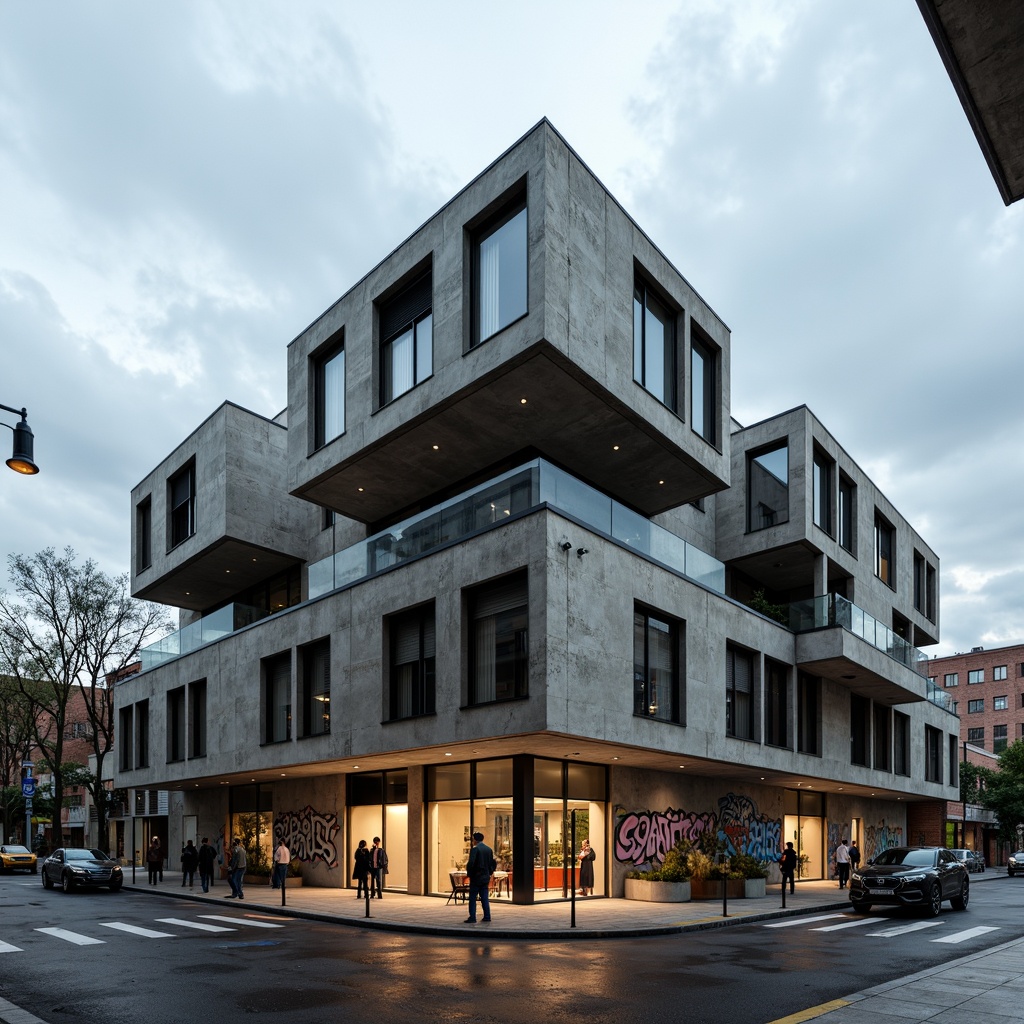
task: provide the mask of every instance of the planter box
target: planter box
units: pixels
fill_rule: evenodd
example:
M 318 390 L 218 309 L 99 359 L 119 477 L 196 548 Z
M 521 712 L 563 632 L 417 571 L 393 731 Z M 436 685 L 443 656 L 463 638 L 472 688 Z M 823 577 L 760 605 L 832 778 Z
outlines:
M 766 885 L 767 879 L 744 879 L 744 898 L 761 898 L 766 896 Z
M 691 887 L 690 882 L 674 882 L 652 881 L 627 878 L 625 882 L 625 898 L 629 899 L 660 903 L 681 902 L 689 902 L 691 898 Z
M 723 886 L 721 879 L 691 879 L 691 891 L 693 900 L 722 900 Z M 742 899 L 745 895 L 745 880 L 740 879 L 726 881 L 726 894 L 728 899 Z

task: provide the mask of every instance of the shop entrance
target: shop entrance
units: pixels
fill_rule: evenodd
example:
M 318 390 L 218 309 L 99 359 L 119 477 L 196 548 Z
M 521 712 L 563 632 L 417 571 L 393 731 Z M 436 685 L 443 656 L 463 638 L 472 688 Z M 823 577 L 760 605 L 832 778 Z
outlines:
M 784 794 L 783 842 L 793 842 L 798 858 L 797 878 L 804 880 L 819 880 L 825 878 L 825 839 L 826 835 L 823 794 L 788 790 Z

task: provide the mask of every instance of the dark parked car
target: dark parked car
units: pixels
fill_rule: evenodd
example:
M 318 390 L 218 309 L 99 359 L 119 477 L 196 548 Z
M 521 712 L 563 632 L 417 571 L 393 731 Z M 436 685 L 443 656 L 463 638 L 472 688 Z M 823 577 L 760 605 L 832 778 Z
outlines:
M 1008 875 L 1011 877 L 1018 873 L 1024 873 L 1024 851 L 1018 851 L 1010 856 L 1007 866 Z
M 44 888 L 49 889 L 58 884 L 66 893 L 78 887 L 107 887 L 112 892 L 120 891 L 123 883 L 123 872 L 119 865 L 100 850 L 62 848 L 54 851 L 42 862 L 41 877 Z
M 965 866 L 970 873 L 981 873 L 985 871 L 985 864 L 984 857 L 975 851 L 967 849 L 952 849 L 950 852 Z
M 922 908 L 929 916 L 938 916 L 943 901 L 948 900 L 954 910 L 966 910 L 969 899 L 969 881 L 967 869 L 949 849 L 936 847 L 896 847 L 884 851 L 852 874 L 849 898 L 856 912 L 866 912 L 874 904 Z

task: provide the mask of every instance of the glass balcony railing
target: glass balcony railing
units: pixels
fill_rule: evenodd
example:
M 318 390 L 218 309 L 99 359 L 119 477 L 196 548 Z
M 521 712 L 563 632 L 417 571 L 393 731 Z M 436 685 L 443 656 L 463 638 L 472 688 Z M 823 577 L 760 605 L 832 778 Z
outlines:
M 922 676 L 927 677 L 925 666 L 927 656 L 878 620 L 842 596 L 835 594 L 829 594 L 806 600 L 794 602 L 788 606 L 788 626 L 794 632 L 799 633 L 831 626 L 840 626 L 865 640 L 894 659 Z
M 725 590 L 725 567 L 720 561 L 547 462 L 537 459 L 308 566 L 309 599 L 318 597 L 492 527 L 521 512 L 547 507 L 562 513 L 720 594 Z M 141 651 L 143 670 L 190 651 L 260 619 L 269 613 L 238 604 L 220 609 Z

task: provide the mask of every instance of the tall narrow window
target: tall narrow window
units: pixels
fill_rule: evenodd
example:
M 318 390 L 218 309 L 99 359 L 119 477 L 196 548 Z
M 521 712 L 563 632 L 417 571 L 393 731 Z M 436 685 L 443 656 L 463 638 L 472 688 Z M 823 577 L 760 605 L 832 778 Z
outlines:
M 942 734 L 940 730 L 930 726 L 925 726 L 925 756 L 926 760 L 925 771 L 926 782 L 942 782 L 942 755 L 941 744 Z
M 207 680 L 200 680 L 189 684 L 188 689 L 188 758 L 206 757 L 207 749 Z
M 694 324 L 691 330 L 691 382 L 692 429 L 711 444 L 717 444 L 718 396 L 718 360 L 715 348 L 698 335 L 698 330 Z
M 149 699 L 137 702 L 135 706 L 135 768 L 149 767 Z
M 993 754 L 999 754 L 1006 750 L 1008 740 L 1008 729 L 1006 724 L 994 725 L 992 730 L 993 744 Z
M 435 712 L 435 607 L 431 605 L 394 617 L 390 623 L 391 662 L 390 667 L 390 719 L 394 720 L 431 714 Z
M 790 731 L 789 720 L 790 710 L 789 687 L 789 672 L 786 666 L 768 659 L 766 663 L 765 703 L 765 742 L 770 745 L 786 748 L 790 746 Z
M 635 278 L 633 312 L 634 380 L 672 410 L 676 410 L 676 344 L 675 315 L 638 274 Z
M 834 462 L 821 451 L 815 450 L 813 457 L 813 523 L 831 536 L 833 532 L 832 519 Z
M 151 498 L 148 496 L 137 505 L 136 526 L 136 572 L 141 572 L 152 565 L 152 507 Z
M 726 710 L 726 734 L 733 737 L 751 740 L 755 738 L 754 706 L 754 659 L 752 653 L 735 648 L 730 645 L 727 649 Z
M 840 473 L 839 482 L 839 542 L 842 547 L 851 553 L 855 553 L 855 535 L 854 526 L 856 517 L 855 502 L 855 485 L 844 475 Z
M 526 696 L 528 692 L 528 594 L 526 573 L 522 573 L 476 588 L 470 595 L 471 641 L 471 661 L 469 703 L 474 705 Z
M 264 673 L 263 742 L 267 744 L 291 740 L 291 655 L 287 653 L 264 660 Z
M 303 647 L 300 652 L 301 670 L 302 737 L 323 735 L 330 732 L 331 699 L 330 674 L 330 638 L 326 638 Z
M 865 766 L 869 766 L 870 728 L 870 703 L 869 699 L 851 693 L 850 718 L 851 750 L 851 764 Z
M 821 757 L 821 682 L 819 678 L 800 673 L 798 680 L 798 700 L 797 715 L 798 731 L 797 742 L 799 752 Z
M 167 692 L 167 758 L 168 762 L 180 761 L 185 759 L 185 730 L 186 726 L 185 711 L 185 687 L 179 687 Z
M 634 714 L 670 722 L 681 722 L 679 691 L 682 628 L 680 623 L 638 607 L 634 613 L 634 673 L 633 678 Z
M 913 591 L 914 609 L 924 614 L 927 610 L 927 564 L 923 556 L 916 549 L 913 554 Z
M 332 345 L 324 354 L 316 357 L 313 362 L 314 406 L 314 449 L 319 449 L 343 433 L 345 429 L 345 350 L 343 344 Z
M 169 518 L 168 528 L 170 549 L 195 534 L 195 465 L 194 460 L 168 480 Z
M 893 731 L 894 773 L 903 776 L 910 776 L 911 772 L 910 757 L 910 717 L 900 712 L 893 711 Z
M 875 518 L 875 575 L 892 589 L 896 590 L 895 567 L 895 529 L 876 509 Z
M 432 272 L 428 270 L 400 292 L 379 305 L 379 332 L 381 340 L 381 403 L 386 404 L 413 388 L 432 374 Z
M 527 313 L 527 211 L 525 196 L 496 221 L 480 232 L 473 244 L 473 286 L 474 321 L 473 344 L 480 344 Z
M 788 457 L 788 444 L 782 443 L 771 448 L 748 456 L 748 531 L 753 532 L 789 521 Z
M 133 754 L 135 746 L 134 727 L 134 710 L 132 705 L 119 708 L 119 724 L 117 748 L 118 752 L 118 768 L 122 771 L 129 771 L 134 767 Z
M 956 788 L 959 784 L 959 738 L 958 734 L 948 734 L 949 785 Z
M 890 767 L 891 735 L 891 710 L 883 705 L 875 704 L 873 711 L 873 767 L 878 770 L 888 771 Z

